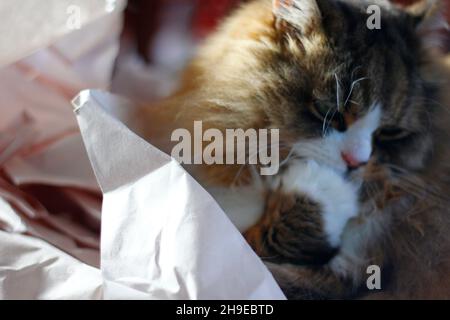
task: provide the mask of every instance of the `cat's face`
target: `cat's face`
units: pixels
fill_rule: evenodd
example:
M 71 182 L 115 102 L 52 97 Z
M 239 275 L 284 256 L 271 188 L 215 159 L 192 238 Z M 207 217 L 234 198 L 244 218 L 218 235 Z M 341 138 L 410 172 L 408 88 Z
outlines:
M 384 168 L 401 168 L 407 170 L 421 170 L 425 165 L 433 145 L 430 123 L 433 105 L 428 99 L 432 89 L 423 78 L 421 71 L 424 63 L 415 18 L 380 1 L 297 0 L 288 2 L 286 7 L 276 8 L 275 27 L 281 51 L 265 62 L 273 74 L 278 74 L 277 86 L 272 96 L 280 107 L 270 111 L 274 127 L 279 126 L 284 129 L 284 138 L 294 145 L 294 154 L 319 161 L 344 172 L 363 171 L 367 163 Z M 377 2 L 381 10 L 381 29 L 369 29 L 366 24 L 369 16 L 366 11 L 367 6 Z

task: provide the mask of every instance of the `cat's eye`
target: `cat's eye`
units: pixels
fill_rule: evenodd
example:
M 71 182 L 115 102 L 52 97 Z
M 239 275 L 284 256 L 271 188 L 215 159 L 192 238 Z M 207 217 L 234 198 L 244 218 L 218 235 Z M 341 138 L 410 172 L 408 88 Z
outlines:
M 403 128 L 395 126 L 384 126 L 386 127 L 382 127 L 376 131 L 375 136 L 379 141 L 395 141 L 404 139 L 411 135 L 411 132 Z
M 315 101 L 312 105 L 310 109 L 311 113 L 319 120 L 323 123 L 326 121 L 328 127 L 332 127 L 339 131 L 346 131 L 347 127 L 343 113 L 337 111 L 335 107 L 331 104 L 318 101 Z
M 325 119 L 330 112 L 331 108 L 326 104 L 322 103 L 318 101 L 314 101 L 310 109 L 313 114 L 321 120 Z

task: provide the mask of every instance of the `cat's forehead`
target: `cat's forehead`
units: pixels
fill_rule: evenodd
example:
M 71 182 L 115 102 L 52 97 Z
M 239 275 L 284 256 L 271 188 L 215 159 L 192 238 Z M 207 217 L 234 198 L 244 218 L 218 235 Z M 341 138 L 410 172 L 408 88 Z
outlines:
M 391 61 L 399 66 L 397 72 L 405 71 L 402 65 L 407 63 L 410 67 L 416 64 L 421 54 L 421 43 L 412 24 L 400 14 L 395 14 L 385 9 L 380 10 L 380 26 L 373 28 L 368 27 L 368 15 L 364 5 L 352 5 L 344 1 L 333 1 L 336 5 L 331 17 L 326 13 L 322 14 L 321 25 L 308 35 L 303 35 L 299 31 L 297 39 L 290 35 L 283 35 L 289 39 L 288 44 L 284 49 L 304 68 L 332 83 L 337 72 L 341 78 L 349 77 L 356 72 L 360 74 L 365 73 L 373 77 L 383 73 L 380 69 L 385 68 Z M 281 29 L 281 33 L 286 31 Z
M 316 13 L 320 16 L 320 21 L 314 28 L 314 32 L 305 35 L 301 41 L 315 43 L 315 39 L 322 39 L 326 41 L 316 41 L 318 48 L 309 52 L 311 55 L 318 54 L 331 54 L 337 63 L 343 63 L 350 59 L 365 58 L 370 51 L 376 50 L 378 55 L 382 55 L 390 50 L 401 51 L 405 49 L 413 49 L 419 45 L 416 29 L 409 16 L 402 11 L 394 10 L 391 5 L 386 5 L 384 1 L 364 1 L 358 0 L 352 1 L 346 0 L 335 1 L 323 0 L 317 2 L 321 10 Z M 407 50 L 401 54 L 415 54 L 414 50 Z M 309 47 L 310 43 L 306 43 L 304 47 Z M 377 8 L 371 10 L 368 8 Z
M 356 114 L 366 112 L 370 105 L 378 101 L 385 105 L 387 110 L 399 100 L 398 95 L 411 90 L 417 85 L 420 60 L 420 47 L 412 29 L 398 21 L 388 19 L 384 29 L 374 30 L 367 29 L 364 23 L 361 27 L 355 27 L 353 22 L 348 22 L 348 12 L 340 28 L 348 28 L 347 32 L 338 33 L 328 37 L 328 43 L 319 50 L 306 57 L 306 68 L 310 68 L 309 76 L 314 80 L 314 94 L 316 98 L 347 106 Z

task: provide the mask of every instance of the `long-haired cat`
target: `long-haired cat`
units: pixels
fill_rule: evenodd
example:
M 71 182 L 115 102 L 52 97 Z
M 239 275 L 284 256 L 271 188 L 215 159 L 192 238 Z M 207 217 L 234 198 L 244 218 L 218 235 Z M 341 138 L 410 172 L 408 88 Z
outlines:
M 225 165 L 197 165 L 188 169 L 211 192 L 233 220 L 241 220 L 241 229 L 249 243 L 264 260 L 288 298 L 339 298 L 362 297 L 370 293 L 366 285 L 368 266 L 377 265 L 381 271 L 381 290 L 372 291 L 385 298 L 450 298 L 450 197 L 449 112 L 444 89 L 450 89 L 444 66 L 429 51 L 422 35 L 435 4 L 431 1 L 423 1 L 418 5 L 403 10 L 383 0 L 289 0 L 283 1 L 253 0 L 238 9 L 203 46 L 185 72 L 180 90 L 168 99 L 144 109 L 147 134 L 150 141 L 169 153 L 173 144 L 170 140 L 172 129 L 181 128 L 192 129 L 194 120 L 202 120 L 204 128 L 216 128 L 223 131 L 228 128 L 275 128 L 280 130 L 279 149 L 284 160 L 277 176 L 261 177 L 251 166 Z M 369 28 L 367 8 L 375 4 L 381 13 L 380 28 Z

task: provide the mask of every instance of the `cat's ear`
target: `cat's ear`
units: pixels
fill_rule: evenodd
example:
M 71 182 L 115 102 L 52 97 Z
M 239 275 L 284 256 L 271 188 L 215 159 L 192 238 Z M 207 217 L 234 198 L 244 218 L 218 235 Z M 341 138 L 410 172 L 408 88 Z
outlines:
M 446 9 L 443 1 L 439 0 L 420 0 L 410 5 L 401 7 L 402 11 L 406 12 L 409 18 L 417 29 L 417 32 L 422 39 L 424 44 L 428 48 L 433 48 L 440 47 L 443 43 L 444 40 L 442 32 L 444 30 L 448 30 L 449 26 L 444 15 Z
M 297 30 L 302 34 L 306 34 L 315 28 L 320 26 L 321 22 L 321 12 L 317 4 L 316 0 L 272 0 L 272 11 L 274 15 L 277 27 L 285 27 L 289 25 Z
M 420 0 L 408 5 L 400 6 L 398 7 L 406 13 L 413 19 L 414 23 L 418 26 L 422 23 L 433 17 L 439 9 L 441 5 L 441 2 L 437 0 Z

